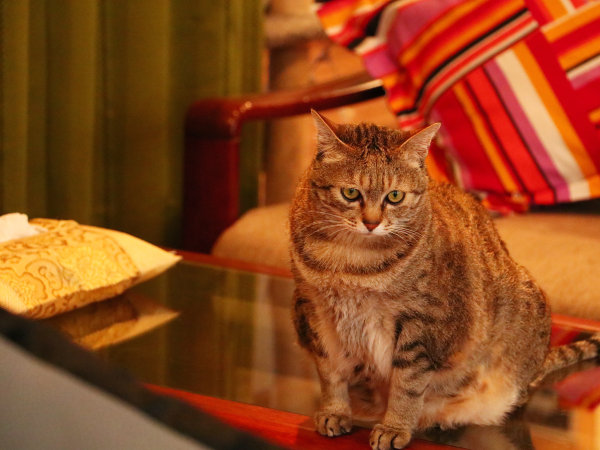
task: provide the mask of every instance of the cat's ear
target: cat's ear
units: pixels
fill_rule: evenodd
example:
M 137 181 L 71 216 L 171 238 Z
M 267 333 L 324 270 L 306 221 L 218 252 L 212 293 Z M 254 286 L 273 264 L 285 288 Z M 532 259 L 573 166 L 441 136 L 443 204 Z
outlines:
M 322 161 L 326 156 L 328 160 L 338 160 L 343 158 L 344 152 L 349 147 L 341 141 L 337 135 L 338 129 L 338 125 L 332 121 L 321 115 L 312 108 L 311 111 L 317 131 L 317 158 Z
M 440 127 L 442 123 L 436 122 L 416 132 L 405 141 L 399 148 L 403 150 L 403 154 L 411 166 L 418 168 L 423 167 L 425 159 L 428 153 L 432 141 Z
M 311 114 L 314 120 L 317 131 L 318 144 L 330 145 L 339 141 L 339 139 L 336 134 L 337 130 L 337 124 L 321 115 L 313 109 L 311 109 Z

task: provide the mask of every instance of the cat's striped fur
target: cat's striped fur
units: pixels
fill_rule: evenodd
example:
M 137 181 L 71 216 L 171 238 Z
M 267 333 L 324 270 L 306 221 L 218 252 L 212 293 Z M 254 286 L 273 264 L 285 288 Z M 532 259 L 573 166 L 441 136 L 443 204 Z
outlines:
M 549 352 L 550 312 L 543 293 L 526 270 L 512 260 L 486 211 L 470 196 L 449 185 L 435 183 L 428 178 L 424 160 L 439 123 L 412 134 L 370 125 L 336 125 L 314 113 L 319 141 L 316 157 L 298 186 L 290 214 L 292 266 L 296 282 L 294 318 L 300 344 L 313 355 L 321 381 L 322 404 L 315 416 L 317 431 L 331 437 L 351 431 L 353 414 L 351 398 L 359 397 L 382 422 L 374 427 L 370 442 L 374 449 L 403 448 L 409 441 L 414 430 L 437 424 L 445 428 L 467 423 L 496 424 L 527 398 L 528 386 L 553 368 L 598 355 L 599 337 Z

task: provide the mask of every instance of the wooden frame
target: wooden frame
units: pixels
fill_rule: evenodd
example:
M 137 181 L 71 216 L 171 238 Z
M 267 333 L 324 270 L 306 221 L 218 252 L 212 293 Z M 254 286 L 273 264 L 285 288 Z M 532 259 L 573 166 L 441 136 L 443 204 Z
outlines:
M 239 217 L 239 155 L 241 130 L 244 123 L 253 120 L 263 120 L 293 116 L 310 112 L 311 108 L 318 110 L 333 108 L 360 102 L 382 96 L 384 92 L 381 81 L 371 79 L 365 73 L 303 89 L 249 95 L 232 98 L 210 98 L 195 102 L 188 109 L 185 122 L 185 136 L 183 198 L 183 249 L 208 253 L 218 236 Z

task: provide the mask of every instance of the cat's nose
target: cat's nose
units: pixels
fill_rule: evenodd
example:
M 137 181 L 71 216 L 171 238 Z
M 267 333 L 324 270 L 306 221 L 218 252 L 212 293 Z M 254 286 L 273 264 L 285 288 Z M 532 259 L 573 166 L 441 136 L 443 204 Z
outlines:
M 370 233 L 371 232 L 381 223 L 379 222 L 371 222 L 363 221 L 364 224 Z

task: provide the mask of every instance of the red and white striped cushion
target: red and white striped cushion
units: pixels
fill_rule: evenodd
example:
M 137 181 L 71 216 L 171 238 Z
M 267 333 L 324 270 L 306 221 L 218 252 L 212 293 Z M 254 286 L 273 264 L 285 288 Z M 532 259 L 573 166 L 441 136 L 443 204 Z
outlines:
M 412 129 L 433 121 L 441 121 L 443 125 L 429 161 L 432 176 L 453 181 L 469 191 L 481 194 L 488 206 L 501 210 L 526 209 L 529 204 L 553 204 L 600 197 L 600 3 L 580 0 L 333 0 L 320 2 L 317 10 L 326 31 L 333 40 L 352 49 L 362 56 L 366 67 L 372 75 L 383 80 L 391 109 L 397 115 L 399 127 Z

